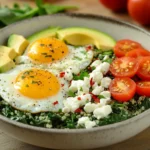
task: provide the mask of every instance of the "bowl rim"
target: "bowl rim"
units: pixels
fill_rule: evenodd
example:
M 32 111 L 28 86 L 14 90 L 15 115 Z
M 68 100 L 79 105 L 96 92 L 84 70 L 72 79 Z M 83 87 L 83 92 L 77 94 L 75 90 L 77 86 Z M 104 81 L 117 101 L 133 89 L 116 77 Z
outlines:
M 124 126 L 133 122 L 139 120 L 145 116 L 150 114 L 150 109 L 147 110 L 139 114 L 138 115 L 123 121 L 111 124 L 100 126 L 89 129 L 65 129 L 49 128 L 39 127 L 30 125 L 12 120 L 0 114 L 0 120 L 4 122 L 12 125 L 15 127 L 23 128 L 29 130 L 33 130 L 38 132 L 49 133 L 68 134 L 68 133 L 71 134 L 77 133 L 75 134 L 94 132 L 111 129 L 114 129 L 121 126 Z M 65 16 L 73 18 L 89 19 L 96 20 L 102 20 L 110 23 L 122 25 L 133 29 L 148 35 L 149 37 L 150 35 L 150 33 L 144 29 L 136 25 L 123 21 L 121 21 L 118 19 L 113 18 L 105 16 L 99 15 L 88 14 L 80 13 L 57 13 L 59 14 L 48 15 L 38 16 L 33 18 L 27 19 L 20 21 L 16 22 L 5 27 L 1 29 L 0 28 L 0 33 L 4 32 L 9 29 L 9 27 L 15 26 L 21 23 L 26 23 L 33 20 L 37 20 L 41 18 L 55 16 Z

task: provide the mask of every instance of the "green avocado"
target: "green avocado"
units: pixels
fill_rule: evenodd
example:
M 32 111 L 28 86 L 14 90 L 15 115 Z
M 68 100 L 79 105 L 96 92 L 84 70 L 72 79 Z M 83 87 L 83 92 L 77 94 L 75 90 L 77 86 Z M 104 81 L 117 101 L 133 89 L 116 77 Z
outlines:
M 17 54 L 13 48 L 11 48 L 4 46 L 0 46 L 0 73 L 6 72 L 7 71 L 15 67 L 15 64 L 13 60 L 17 55 Z
M 9 36 L 7 46 L 8 44 L 8 47 L 12 48 L 16 51 L 17 55 L 22 55 L 25 50 L 29 44 L 29 42 L 21 35 L 13 34 Z
M 69 44 L 79 46 L 88 45 L 86 44 L 91 44 L 95 45 L 98 49 L 106 50 L 111 49 L 113 48 L 116 42 L 115 41 L 113 38 L 105 33 L 102 32 L 94 29 L 79 27 L 70 27 L 72 28 L 67 28 L 60 30 L 57 31 L 57 35 L 58 39 L 63 40 Z
M 56 31 L 57 31 L 61 28 L 59 27 L 50 27 L 48 28 L 43 30 L 39 32 L 37 32 L 28 37 L 27 40 L 31 43 L 35 41 L 36 40 L 41 39 L 39 38 L 51 37 L 55 37 L 56 35 Z

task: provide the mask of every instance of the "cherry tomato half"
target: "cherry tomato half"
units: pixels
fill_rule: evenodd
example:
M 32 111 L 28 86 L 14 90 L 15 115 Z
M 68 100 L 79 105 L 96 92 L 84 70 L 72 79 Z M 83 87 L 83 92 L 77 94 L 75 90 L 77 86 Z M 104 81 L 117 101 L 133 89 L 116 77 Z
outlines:
M 150 12 L 150 0 L 129 0 L 128 3 L 128 11 L 130 16 L 135 20 L 141 24 L 146 25 L 150 25 L 150 14 L 149 16 Z
M 127 0 L 99 0 L 104 6 L 114 11 L 123 11 L 127 9 Z
M 116 77 L 133 77 L 136 73 L 138 69 L 139 65 L 137 61 L 137 59 L 130 57 L 122 57 L 120 58 L 116 58 L 112 63 L 110 66 L 110 72 Z
M 148 57 L 142 57 L 139 62 L 139 68 L 137 72 L 137 76 L 142 79 L 145 80 L 150 80 L 150 56 L 146 56 Z
M 137 58 L 143 56 L 150 56 L 150 52 L 147 50 L 139 48 L 140 49 L 136 49 L 128 52 L 126 54 L 127 57 L 132 57 Z
M 150 81 L 140 81 L 142 82 L 137 82 L 136 89 L 137 94 L 141 95 L 142 96 L 150 96 Z
M 114 52 L 117 57 L 122 57 L 126 55 L 126 53 L 132 50 L 139 49 L 137 48 L 142 48 L 141 44 L 137 42 L 130 40 L 121 40 L 117 42 L 114 48 Z
M 109 87 L 109 89 L 113 98 L 118 101 L 120 102 L 124 102 L 128 101 L 132 99 L 135 93 L 136 89 L 136 85 L 134 81 L 132 79 L 128 78 L 117 78 L 113 79 Z

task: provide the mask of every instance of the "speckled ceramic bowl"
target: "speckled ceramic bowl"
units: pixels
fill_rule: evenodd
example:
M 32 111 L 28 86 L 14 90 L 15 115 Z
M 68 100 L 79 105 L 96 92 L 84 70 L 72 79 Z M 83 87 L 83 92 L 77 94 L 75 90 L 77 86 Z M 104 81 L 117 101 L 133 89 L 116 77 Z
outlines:
M 3 131 L 17 139 L 22 141 L 28 143 L 38 146 L 49 148 L 60 149 L 87 149 L 101 147 L 106 146 L 123 141 L 137 134 L 147 128 L 150 124 L 150 110 L 148 110 L 143 113 L 137 116 L 122 122 L 117 123 L 109 125 L 98 127 L 91 129 L 70 129 L 72 130 L 66 129 L 50 129 L 35 127 L 13 121 L 2 116 L 0 116 L 0 127 Z M 35 32 L 45 28 L 49 26 L 56 26 L 67 27 L 78 26 L 94 28 L 100 30 L 109 34 L 117 40 L 122 39 L 129 38 L 139 42 L 147 48 L 150 48 L 150 34 L 142 29 L 138 27 L 119 21 L 114 20 L 106 17 L 98 16 L 87 15 L 67 14 L 69 15 L 61 14 L 56 15 L 38 17 L 24 21 L 13 24 L 7 27 L 0 30 L 0 44 L 3 44 L 11 33 L 15 33 L 23 35 L 28 36 Z

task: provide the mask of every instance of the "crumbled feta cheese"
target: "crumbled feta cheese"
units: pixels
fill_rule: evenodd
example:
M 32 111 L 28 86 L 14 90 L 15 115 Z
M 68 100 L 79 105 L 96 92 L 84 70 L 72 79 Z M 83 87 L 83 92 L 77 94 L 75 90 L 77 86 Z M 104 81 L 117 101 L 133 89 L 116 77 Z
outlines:
M 67 98 L 64 102 L 64 108 L 61 110 L 66 113 L 70 112 L 74 112 L 74 111 L 82 106 L 84 106 L 87 102 L 91 101 L 91 95 L 90 94 L 87 94 L 78 96 L 74 97 L 71 97 Z
M 110 105 L 106 105 L 99 108 L 96 108 L 93 113 L 96 118 L 98 119 L 106 117 L 112 112 L 112 109 Z
M 86 121 L 89 121 L 89 117 L 81 117 L 80 119 L 79 117 L 78 124 L 79 125 L 81 125 L 85 124 Z
M 63 109 L 62 107 L 62 112 L 67 113 L 69 113 L 71 111 L 69 107 L 64 107 Z
M 92 78 L 94 82 L 97 82 L 99 84 L 101 81 L 103 77 L 103 74 L 101 72 L 97 71 L 94 70 L 91 74 L 90 72 L 90 80 Z
M 86 104 L 87 102 L 91 101 L 91 94 L 84 94 L 86 95 L 77 96 L 77 100 L 79 101 L 80 106 L 82 106 Z M 78 100 L 78 97 L 82 98 L 80 99 L 82 100 Z
M 89 129 L 95 126 L 96 125 L 95 121 L 90 121 L 89 117 L 81 117 L 80 119 L 79 117 L 78 124 L 79 125 L 84 125 L 85 127 L 85 128 Z
M 103 106 L 107 104 L 111 99 L 109 98 L 101 98 L 100 101 L 100 105 Z
M 68 113 L 69 112 L 73 112 L 80 107 L 80 105 L 76 98 L 77 97 L 71 97 L 67 98 L 64 102 L 64 109 L 63 107 L 62 111 Z
M 100 60 L 95 60 L 91 65 L 91 67 L 96 67 L 102 63 Z
M 98 66 L 97 67 L 94 71 L 103 72 L 101 73 L 106 74 L 109 70 L 110 64 L 106 62 L 104 62 Z
M 109 71 L 110 65 L 109 63 L 105 62 L 104 61 L 101 65 L 101 70 L 103 73 L 104 74 L 105 74 Z
M 88 129 L 92 128 L 92 127 L 96 126 L 96 122 L 94 121 L 86 121 L 85 124 L 85 128 Z
M 94 103 L 88 102 L 90 103 L 87 103 L 84 107 L 85 112 L 90 113 L 94 111 L 95 109 L 99 107 L 99 105 Z
M 104 89 L 105 88 L 101 86 L 97 86 L 97 88 L 96 86 L 92 92 L 94 95 L 100 95 L 100 94 Z
M 81 95 L 83 93 L 88 93 L 89 91 L 90 86 L 90 82 L 89 78 L 85 77 L 84 80 L 79 80 L 75 81 L 73 80 L 70 87 L 69 86 L 69 90 L 74 91 L 72 92 L 77 92 L 77 95 Z
M 108 88 L 111 82 L 111 79 L 108 77 L 104 77 L 101 81 L 101 86 L 105 87 L 103 88 Z
M 92 86 L 93 89 L 97 87 L 98 85 L 98 83 L 96 81 Z
M 104 91 L 99 94 L 103 96 L 106 98 L 110 98 L 111 97 L 111 93 L 108 91 Z
M 70 69 L 68 69 L 65 71 L 65 75 L 64 78 L 69 81 L 71 81 L 73 77 L 72 73 Z

